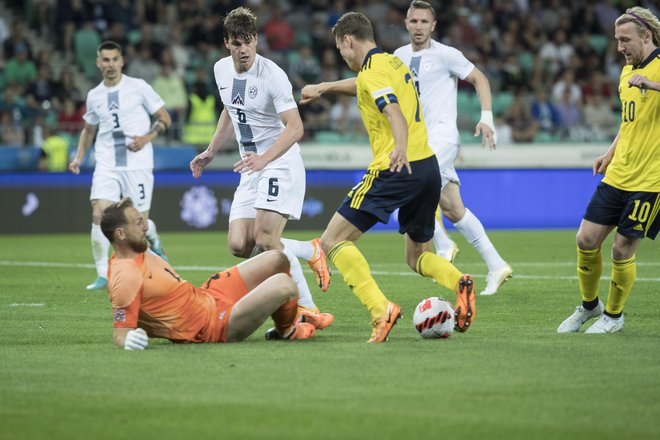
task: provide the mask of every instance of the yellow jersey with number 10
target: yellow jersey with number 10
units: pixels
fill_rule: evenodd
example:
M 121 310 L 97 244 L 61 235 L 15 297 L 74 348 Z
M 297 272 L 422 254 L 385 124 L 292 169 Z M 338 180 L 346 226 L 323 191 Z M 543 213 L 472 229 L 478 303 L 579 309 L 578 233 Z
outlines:
M 639 74 L 655 82 L 660 82 L 660 49 L 656 49 L 640 66 L 634 66 L 628 65 L 623 68 L 618 89 L 622 107 L 621 123 L 619 133 L 619 138 L 613 159 L 607 169 L 603 182 L 622 190 L 629 191 L 660 192 L 660 92 L 628 86 L 628 81 L 634 74 Z
M 428 144 L 428 138 L 420 104 L 414 81 L 409 69 L 398 57 L 384 52 L 378 48 L 374 48 L 367 55 L 356 80 L 358 104 L 361 115 L 369 136 L 373 157 L 368 169 L 379 170 L 389 169 L 390 163 L 389 155 L 394 149 L 394 140 L 389 122 L 382 111 L 387 104 L 398 103 L 402 113 L 407 122 L 408 131 L 407 157 L 409 162 L 418 161 L 429 157 L 434 154 Z

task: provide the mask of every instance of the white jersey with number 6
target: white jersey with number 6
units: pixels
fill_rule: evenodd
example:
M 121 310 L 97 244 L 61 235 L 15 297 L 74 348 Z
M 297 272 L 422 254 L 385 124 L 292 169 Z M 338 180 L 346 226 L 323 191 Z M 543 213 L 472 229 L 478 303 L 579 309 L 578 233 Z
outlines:
M 271 146 L 281 133 L 284 127 L 279 115 L 283 112 L 297 107 L 292 91 L 292 86 L 285 72 L 272 61 L 257 54 L 253 65 L 247 72 L 236 73 L 231 56 L 218 60 L 214 67 L 215 78 L 221 99 L 231 118 L 237 140 L 240 148 L 241 156 L 250 151 L 260 154 Z M 299 154 L 299 147 L 296 142 L 285 154 Z
M 151 124 L 150 116 L 166 104 L 148 83 L 141 79 L 130 77 L 123 74 L 119 84 L 109 88 L 102 83 L 88 92 L 86 104 L 88 109 L 83 117 L 88 124 L 98 125 L 98 131 L 95 146 L 96 170 L 124 170 L 153 169 L 153 152 L 152 143 L 147 143 L 140 151 L 132 152 L 125 147 L 131 143 L 131 136 L 143 136 L 149 131 Z

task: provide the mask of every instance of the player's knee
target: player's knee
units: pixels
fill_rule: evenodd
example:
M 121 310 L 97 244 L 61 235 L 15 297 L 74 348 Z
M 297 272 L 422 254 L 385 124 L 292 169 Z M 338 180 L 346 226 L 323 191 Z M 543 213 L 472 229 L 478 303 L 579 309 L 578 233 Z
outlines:
M 233 256 L 241 258 L 247 258 L 250 256 L 252 249 L 252 245 L 248 250 L 248 244 L 245 240 L 239 239 L 229 239 L 228 244 L 229 248 Z
M 578 232 L 576 239 L 576 244 L 579 249 L 584 250 L 593 250 L 599 248 L 599 243 L 592 237 L 587 234 L 581 233 L 583 232 Z
M 279 292 L 282 296 L 282 301 L 288 301 L 292 299 L 298 295 L 298 290 L 296 285 L 292 278 L 287 274 L 283 273 L 279 273 L 272 276 L 271 278 L 276 284 Z

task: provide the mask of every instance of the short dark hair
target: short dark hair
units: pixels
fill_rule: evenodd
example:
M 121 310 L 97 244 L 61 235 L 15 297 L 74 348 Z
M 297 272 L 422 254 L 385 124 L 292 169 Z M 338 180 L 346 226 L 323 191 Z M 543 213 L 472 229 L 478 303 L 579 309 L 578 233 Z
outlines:
M 226 17 L 223 20 L 223 36 L 225 40 L 229 41 L 230 39 L 239 38 L 249 41 L 257 35 L 257 19 L 253 12 L 249 9 L 244 7 L 238 7 L 228 13 Z
M 436 17 L 434 9 L 432 5 L 428 2 L 421 0 L 413 0 L 410 5 L 408 11 L 408 12 L 412 9 L 423 9 L 430 10 L 434 20 L 436 19 Z
M 121 200 L 110 205 L 103 211 L 100 226 L 104 235 L 111 243 L 114 242 L 114 233 L 116 229 L 124 226 L 128 223 L 125 213 L 126 209 L 134 206 L 132 200 L 128 197 L 121 198 Z
M 121 55 L 122 53 L 122 49 L 121 45 L 114 41 L 108 40 L 106 40 L 99 44 L 98 48 L 97 49 L 97 55 L 100 55 L 101 50 L 117 50 Z
M 357 12 L 348 12 L 341 16 L 332 30 L 335 38 L 342 38 L 346 35 L 352 36 L 359 40 L 366 41 L 374 41 L 374 33 L 372 23 L 364 14 Z

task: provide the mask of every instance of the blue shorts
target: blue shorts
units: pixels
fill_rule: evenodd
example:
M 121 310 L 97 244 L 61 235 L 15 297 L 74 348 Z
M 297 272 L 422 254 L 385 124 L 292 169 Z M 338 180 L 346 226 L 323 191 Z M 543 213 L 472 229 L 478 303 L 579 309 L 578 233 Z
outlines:
M 584 219 L 597 224 L 609 226 L 616 225 L 618 233 L 629 238 L 641 238 L 648 237 L 654 240 L 660 229 L 660 193 L 646 192 L 633 192 L 621 190 L 602 182 L 598 186 L 587 207 Z
M 361 181 L 350 191 L 336 211 L 361 231 L 366 232 L 378 222 L 387 223 L 392 212 L 398 208 L 399 230 L 401 234 L 408 234 L 413 241 L 419 243 L 425 243 L 432 238 L 435 226 L 435 212 L 439 202 L 441 187 L 441 180 L 437 160 L 435 156 L 409 163 L 413 174 L 409 174 L 406 168 L 397 173 L 386 170 L 368 170 Z

